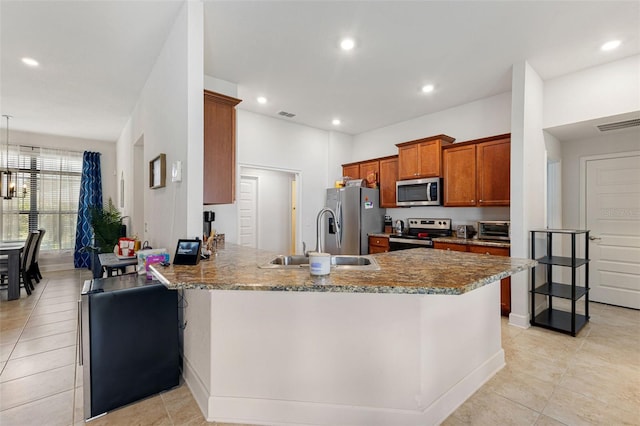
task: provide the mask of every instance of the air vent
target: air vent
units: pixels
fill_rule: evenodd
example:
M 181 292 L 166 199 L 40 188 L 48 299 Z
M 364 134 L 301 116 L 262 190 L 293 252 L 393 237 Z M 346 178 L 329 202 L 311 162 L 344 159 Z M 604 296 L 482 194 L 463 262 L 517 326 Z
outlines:
M 291 118 L 295 116 L 297 114 L 290 113 L 285 111 L 282 111 L 278 112 L 279 115 L 284 116 L 288 118 Z
M 640 119 L 634 119 L 612 123 L 605 124 L 595 126 L 602 132 L 616 130 L 633 127 L 640 126 Z

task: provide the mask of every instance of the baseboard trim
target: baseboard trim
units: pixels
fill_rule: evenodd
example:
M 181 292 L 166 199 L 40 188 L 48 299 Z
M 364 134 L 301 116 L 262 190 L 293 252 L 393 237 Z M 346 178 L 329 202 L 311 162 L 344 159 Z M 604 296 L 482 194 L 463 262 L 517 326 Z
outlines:
M 209 421 L 213 421 L 207 418 L 207 415 L 209 405 L 209 391 L 189 362 L 188 359 L 183 357 L 183 371 L 182 376 L 185 382 L 192 394 L 205 418 Z
M 529 328 L 530 326 L 529 316 L 527 315 L 522 315 L 514 314 L 513 312 L 509 314 L 509 325 L 525 329 Z

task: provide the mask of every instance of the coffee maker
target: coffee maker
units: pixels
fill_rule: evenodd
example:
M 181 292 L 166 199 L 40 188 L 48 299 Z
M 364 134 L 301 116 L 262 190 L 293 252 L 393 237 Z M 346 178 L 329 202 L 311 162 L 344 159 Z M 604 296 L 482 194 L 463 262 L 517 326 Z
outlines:
M 203 234 L 205 237 L 205 241 L 208 236 L 210 236 L 211 232 L 211 222 L 215 221 L 215 212 L 211 211 L 204 211 L 203 214 Z

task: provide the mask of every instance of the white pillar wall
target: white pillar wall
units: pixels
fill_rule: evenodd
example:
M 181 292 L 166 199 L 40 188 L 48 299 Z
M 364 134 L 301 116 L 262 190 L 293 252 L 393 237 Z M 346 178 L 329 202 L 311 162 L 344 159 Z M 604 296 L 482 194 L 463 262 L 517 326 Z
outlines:
M 529 231 L 533 229 L 544 228 L 546 223 L 546 154 L 543 130 L 543 82 L 533 68 L 526 62 L 513 65 L 512 84 L 511 145 L 511 222 L 512 226 L 511 247 L 511 257 L 530 258 L 530 246 Z M 529 327 L 530 313 L 529 285 L 530 273 L 513 275 L 511 283 L 511 313 L 509 317 L 510 324 L 525 328 Z

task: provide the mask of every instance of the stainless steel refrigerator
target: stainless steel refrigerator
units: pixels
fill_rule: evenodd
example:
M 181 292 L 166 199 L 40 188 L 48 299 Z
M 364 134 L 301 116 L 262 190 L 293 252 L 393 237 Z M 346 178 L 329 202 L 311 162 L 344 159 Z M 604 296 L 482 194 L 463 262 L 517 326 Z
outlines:
M 341 188 L 327 188 L 325 206 L 331 208 L 337 215 L 341 229 L 341 248 L 336 247 L 336 228 L 331 215 L 324 214 L 324 251 L 333 254 L 348 254 L 353 255 L 368 254 L 368 233 L 379 233 L 383 231 L 385 209 L 379 208 L 379 190 L 354 186 Z

